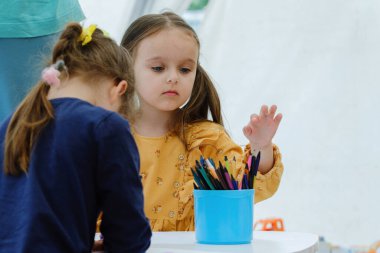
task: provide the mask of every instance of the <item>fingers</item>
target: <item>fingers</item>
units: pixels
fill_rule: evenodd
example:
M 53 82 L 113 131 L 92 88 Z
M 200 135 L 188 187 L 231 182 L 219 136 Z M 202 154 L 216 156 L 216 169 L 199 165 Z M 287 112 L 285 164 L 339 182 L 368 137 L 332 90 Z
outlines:
M 268 107 L 267 105 L 262 105 L 260 112 L 260 116 L 263 117 L 265 117 L 269 114 Z
M 270 142 L 275 134 L 282 119 L 283 115 L 280 113 L 276 114 L 277 110 L 277 105 L 271 105 L 269 109 L 267 105 L 262 105 L 259 115 L 255 114 L 251 114 L 250 119 L 247 125 L 243 128 L 243 132 L 246 138 L 247 137 L 251 142 L 253 139 L 258 140 L 264 144 Z
M 258 120 L 259 118 L 260 117 L 256 114 L 251 114 L 250 119 L 251 122 L 254 122 Z
M 270 117 L 272 119 L 274 118 L 277 110 L 277 106 L 276 105 L 272 105 L 268 110 L 268 106 L 266 105 L 262 105 L 260 112 L 260 117 L 263 118 Z
M 243 132 L 246 137 L 248 137 L 250 134 L 251 136 L 252 130 L 250 127 L 246 126 L 243 128 Z
M 279 115 L 278 113 L 274 119 L 274 121 L 277 127 L 278 127 L 282 119 L 282 115 L 280 112 Z
M 260 112 L 260 115 L 255 114 L 251 114 L 249 124 L 248 122 L 248 126 L 254 128 L 260 125 L 261 123 L 268 122 L 268 120 L 273 120 L 276 125 L 278 126 L 280 123 L 282 118 L 282 114 L 280 113 L 279 112 L 276 116 L 277 107 L 276 105 L 272 105 L 269 109 L 267 105 L 262 105 Z
M 277 106 L 276 105 L 272 105 L 269 110 L 269 116 L 272 118 L 274 118 L 275 112 L 276 114 Z

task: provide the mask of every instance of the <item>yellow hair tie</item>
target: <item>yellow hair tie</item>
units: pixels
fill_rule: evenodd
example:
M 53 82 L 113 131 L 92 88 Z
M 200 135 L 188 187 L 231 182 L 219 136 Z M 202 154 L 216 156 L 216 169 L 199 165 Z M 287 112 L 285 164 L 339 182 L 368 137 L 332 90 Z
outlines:
M 92 39 L 92 35 L 96 29 L 97 27 L 94 23 L 87 28 L 83 29 L 81 34 L 79 38 L 79 41 L 82 41 L 82 46 L 83 46 L 89 43 Z

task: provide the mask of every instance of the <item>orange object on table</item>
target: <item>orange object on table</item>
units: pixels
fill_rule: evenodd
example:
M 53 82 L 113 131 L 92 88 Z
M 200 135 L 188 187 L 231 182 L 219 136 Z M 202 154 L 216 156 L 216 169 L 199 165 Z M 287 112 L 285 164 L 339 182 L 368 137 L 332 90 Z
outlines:
M 261 219 L 254 223 L 254 230 L 265 231 L 284 231 L 284 224 L 282 219 L 280 218 L 270 218 L 266 219 Z

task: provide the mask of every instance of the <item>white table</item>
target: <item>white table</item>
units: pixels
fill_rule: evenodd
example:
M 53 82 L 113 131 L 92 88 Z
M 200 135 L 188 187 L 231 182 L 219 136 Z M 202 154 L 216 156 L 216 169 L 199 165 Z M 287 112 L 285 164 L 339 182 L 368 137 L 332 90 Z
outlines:
M 254 239 L 251 244 L 235 245 L 209 245 L 196 243 L 194 232 L 154 232 L 152 239 L 151 246 L 147 253 L 197 253 L 216 252 L 243 253 L 287 253 L 291 252 L 304 253 L 314 253 L 317 251 L 318 243 L 318 236 L 313 234 L 293 232 L 272 232 L 254 231 Z

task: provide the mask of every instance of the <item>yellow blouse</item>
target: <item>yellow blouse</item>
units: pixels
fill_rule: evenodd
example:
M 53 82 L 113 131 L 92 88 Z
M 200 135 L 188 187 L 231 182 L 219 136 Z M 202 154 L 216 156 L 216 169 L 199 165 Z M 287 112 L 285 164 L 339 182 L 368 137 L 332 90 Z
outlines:
M 151 226 L 153 231 L 190 231 L 194 230 L 193 177 L 190 168 L 195 166 L 195 160 L 199 160 L 201 155 L 206 158 L 213 158 L 215 162 L 223 161 L 226 155 L 231 163 L 234 156 L 237 164 L 230 164 L 236 168 L 234 172 L 235 176 L 239 179 L 244 168 L 249 148 L 244 152 L 241 147 L 234 143 L 225 131 L 223 127 L 217 124 L 209 122 L 204 122 L 191 125 L 186 130 L 187 135 L 186 142 L 189 151 L 186 151 L 185 146 L 177 136 L 170 134 L 160 137 L 146 137 L 133 133 L 137 144 L 140 155 L 140 172 L 142 180 L 145 202 L 145 212 L 150 221 Z M 277 147 L 274 144 L 274 165 L 272 169 L 264 175 L 259 172 L 256 178 L 255 189 L 255 203 L 268 198 L 274 194 L 278 188 L 283 170 L 283 165 L 281 161 L 281 155 Z

